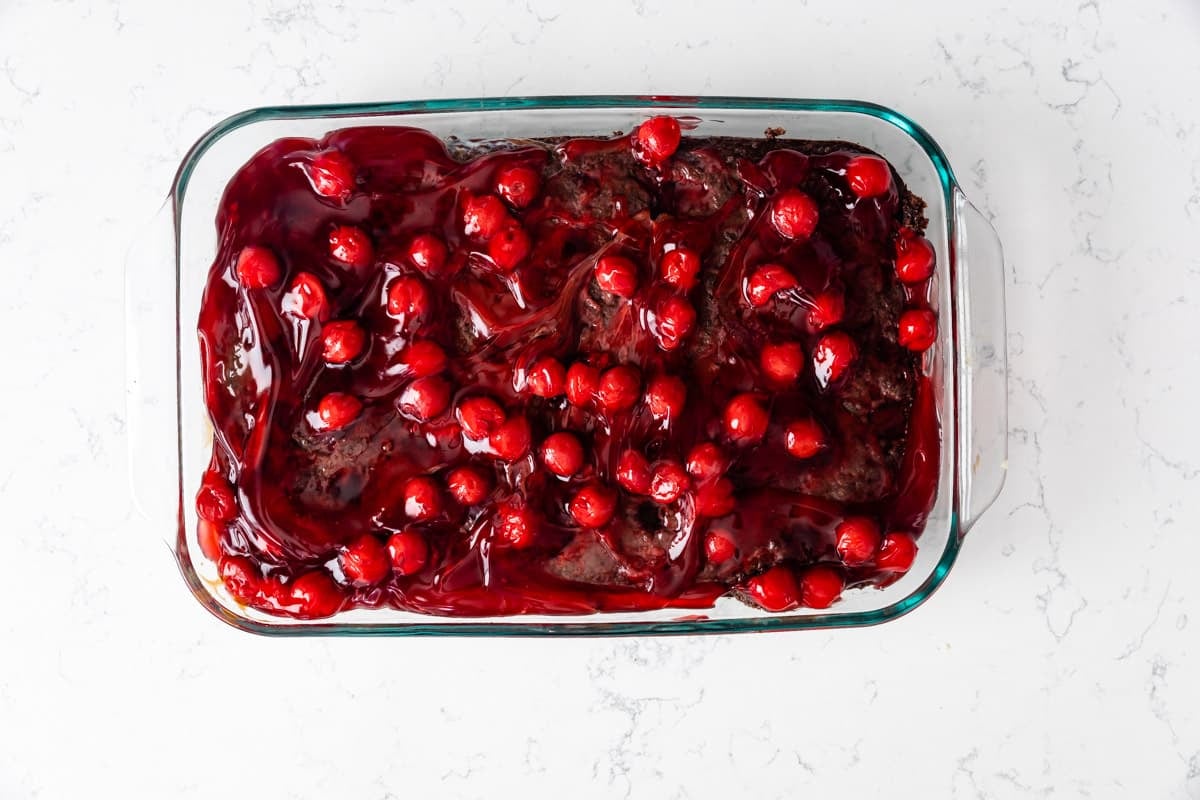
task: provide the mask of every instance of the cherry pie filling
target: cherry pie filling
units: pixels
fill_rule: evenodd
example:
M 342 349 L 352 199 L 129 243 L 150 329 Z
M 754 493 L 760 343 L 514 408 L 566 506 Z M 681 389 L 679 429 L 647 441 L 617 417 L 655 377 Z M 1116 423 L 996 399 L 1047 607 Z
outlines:
M 611 138 L 449 142 L 412 127 L 361 127 L 333 132 L 321 140 L 283 138 L 258 153 L 229 182 L 218 215 L 219 248 L 202 301 L 199 326 L 206 399 L 214 429 L 213 456 L 196 498 L 199 544 L 234 600 L 269 613 L 315 619 L 354 607 L 391 607 L 428 614 L 478 616 L 709 607 L 726 594 L 770 611 L 828 607 L 849 587 L 889 584 L 910 568 L 937 487 L 940 438 L 933 387 L 922 366 L 939 338 L 930 285 L 935 253 L 923 234 L 923 207 L 883 159 L 851 143 L 683 137 L 679 121 L 664 115 Z

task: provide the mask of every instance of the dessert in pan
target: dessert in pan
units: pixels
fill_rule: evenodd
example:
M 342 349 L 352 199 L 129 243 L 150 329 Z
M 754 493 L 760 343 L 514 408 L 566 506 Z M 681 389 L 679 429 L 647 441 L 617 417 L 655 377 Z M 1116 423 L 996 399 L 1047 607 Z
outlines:
M 267 613 L 310 619 L 357 607 L 387 606 L 431 615 L 484 616 L 708 607 L 727 594 L 769 611 L 829 607 L 847 587 L 889 583 L 909 569 L 937 489 L 941 441 L 933 387 L 920 365 L 938 334 L 927 285 L 935 266 L 920 199 L 911 194 L 885 159 L 848 142 L 687 136 L 678 120 L 663 115 L 613 137 L 461 142 L 403 126 L 354 127 L 314 139 L 280 139 L 260 151 L 229 181 L 217 219 L 219 246 L 202 300 L 199 327 L 206 402 L 214 430 L 212 460 L 196 496 L 200 544 L 234 599 Z

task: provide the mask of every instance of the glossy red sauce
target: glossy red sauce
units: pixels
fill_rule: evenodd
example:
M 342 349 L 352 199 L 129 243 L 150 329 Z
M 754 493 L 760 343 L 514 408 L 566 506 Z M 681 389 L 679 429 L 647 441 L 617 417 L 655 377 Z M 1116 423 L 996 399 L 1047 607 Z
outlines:
M 260 151 L 229 183 L 218 214 L 219 246 L 198 321 L 207 400 L 215 432 L 212 463 L 199 503 L 207 550 L 238 600 L 270 612 L 314 618 L 355 606 L 390 606 L 429 614 L 466 616 L 708 607 L 731 592 L 774 610 L 802 605 L 806 571 L 817 562 L 834 567 L 846 586 L 889 582 L 902 570 L 842 562 L 836 527 L 848 517 L 867 517 L 885 534 L 919 535 L 937 490 L 940 437 L 933 386 L 920 369 L 921 356 L 897 345 L 896 319 L 905 306 L 924 303 L 924 289 L 898 283 L 893 264 L 901 228 L 920 228 L 919 205 L 892 181 L 883 194 L 860 198 L 847 186 L 847 164 L 863 150 L 847 144 L 685 138 L 675 155 L 653 165 L 638 157 L 629 137 L 454 148 L 415 128 L 371 127 L 336 131 L 321 141 L 285 138 Z M 528 385 L 530 367 L 545 357 L 604 370 L 623 364 L 638 369 L 636 403 L 626 411 L 533 394 Z M 729 463 L 721 476 L 698 478 L 670 503 L 620 485 L 618 458 L 632 448 L 652 465 L 686 461 L 693 446 L 716 442 Z M 530 167 L 538 185 L 505 187 L 527 206 L 504 202 L 504 227 L 527 235 L 530 249 L 510 272 L 498 267 L 493 244 L 463 230 L 467 199 L 494 193 L 505 169 Z M 507 419 L 526 418 L 532 436 L 528 453 L 509 461 L 496 456 L 494 442 L 466 440 L 455 413 L 460 401 L 480 395 L 496 400 Z M 451 398 L 444 410 L 423 421 L 399 409 L 415 378 L 405 367 L 405 348 L 414 341 L 434 342 L 447 358 L 432 368 Z M 770 219 L 772 197 L 798 187 L 815 201 L 820 220 L 808 239 L 786 239 Z M 730 399 L 752 392 L 770 418 L 761 442 L 737 443 L 722 422 Z M 820 387 L 812 362 L 820 338 L 833 330 L 847 333 L 858 355 L 832 385 Z M 583 466 L 569 479 L 550 473 L 537 454 L 542 441 L 559 430 L 573 432 L 582 446 Z M 344 364 L 323 357 L 322 330 L 332 321 L 355 321 L 365 334 L 362 352 Z M 803 353 L 802 373 L 785 384 L 766 378 L 759 360 L 764 344 L 795 343 Z M 619 254 L 634 264 L 636 287 L 628 298 L 601 291 L 595 279 L 597 260 Z M 666 420 L 655 417 L 644 395 L 653 378 L 676 376 L 687 386 L 683 409 Z M 278 262 L 280 277 L 268 287 L 248 288 L 236 265 L 247 246 L 266 248 Z M 660 260 L 676 246 L 697 252 L 703 264 L 693 288 L 673 286 L 661 278 Z M 754 308 L 747 295 L 751 275 L 766 262 L 782 266 L 797 283 Z M 616 502 L 610 522 L 586 528 L 571 515 L 570 502 L 587 485 Z M 695 311 L 695 323 L 668 351 L 656 319 L 668 298 L 680 298 Z M 446 491 L 447 475 L 464 464 L 473 464 L 489 483 L 482 501 L 463 506 Z M 418 319 L 397 316 L 387 302 L 395 281 L 417 277 L 429 303 Z M 417 520 L 405 501 L 405 483 L 416 475 L 432 477 L 441 494 L 433 518 Z M 827 445 L 810 458 L 788 453 L 785 428 L 801 419 L 817 422 Z M 446 246 L 446 264 L 433 276 L 414 263 L 409 244 L 417 234 L 433 234 Z M 331 255 L 330 232 L 342 225 L 359 229 L 370 247 L 351 265 Z M 341 392 L 362 406 L 345 427 L 322 430 L 321 400 Z M 532 533 L 516 546 L 495 530 L 499 503 L 527 513 Z M 325 293 L 325 309 L 299 314 L 292 283 L 301 271 L 315 277 Z M 841 319 L 819 331 L 809 313 L 823 291 L 843 298 Z M 782 598 L 763 599 L 755 578 L 773 568 L 787 571 Z M 341 194 L 314 167 L 330 152 L 348 169 Z M 409 534 L 407 560 L 378 549 L 401 531 Z M 696 498 L 708 489 L 725 498 L 709 505 L 719 516 L 698 513 Z M 704 540 L 713 531 L 729 540 L 709 557 Z

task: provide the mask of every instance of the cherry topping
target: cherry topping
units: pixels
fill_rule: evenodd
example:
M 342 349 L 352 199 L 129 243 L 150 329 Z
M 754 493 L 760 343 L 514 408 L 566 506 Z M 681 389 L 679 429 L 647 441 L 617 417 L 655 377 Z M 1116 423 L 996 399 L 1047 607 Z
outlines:
M 373 247 L 370 238 L 367 233 L 360 228 L 353 226 L 336 226 L 329 234 L 329 253 L 336 260 L 355 267 L 365 267 L 373 261 Z
M 279 281 L 282 270 L 276 257 L 268 248 L 256 246 L 246 246 L 239 252 L 236 262 L 235 270 L 239 284 L 248 289 L 269 288 Z
M 481 440 L 490 436 L 506 419 L 506 415 L 502 407 L 492 398 L 484 396 L 475 396 L 461 400 L 457 409 L 457 418 L 464 434 L 468 438 L 474 440 Z
M 699 482 L 706 483 L 720 477 L 729 466 L 729 459 L 719 446 L 712 442 L 701 442 L 693 447 L 687 456 L 686 467 L 689 474 Z
M 291 598 L 297 606 L 296 615 L 301 618 L 319 618 L 331 616 L 341 609 L 345 601 L 340 589 L 330 576 L 321 569 L 303 574 L 291 584 Z
M 406 321 L 416 319 L 424 315 L 430 306 L 430 299 L 428 291 L 423 281 L 413 276 L 402 276 L 391 283 L 388 289 L 387 301 L 388 313 L 392 316 Z
M 337 430 L 345 427 L 355 420 L 362 410 L 362 403 L 352 395 L 340 392 L 331 392 L 323 397 L 318 404 L 317 413 L 323 430 Z
M 629 365 L 619 365 L 606 370 L 601 377 L 596 396 L 601 408 L 610 413 L 620 412 L 630 409 L 637 403 L 640 385 L 640 373 L 637 368 Z
M 446 244 L 436 235 L 429 233 L 422 233 L 413 237 L 408 246 L 408 258 L 417 268 L 427 275 L 435 276 L 441 273 L 445 266 L 448 258 L 448 250 Z
M 494 195 L 470 196 L 465 200 L 463 215 L 464 233 L 468 236 L 484 240 L 488 240 L 502 229 L 511 219 L 502 201 Z
M 727 531 L 716 529 L 710 531 L 705 535 L 703 543 L 706 560 L 711 564 L 718 565 L 726 562 L 735 557 L 737 548 L 735 543 Z
M 352 193 L 355 182 L 353 165 L 345 155 L 336 150 L 326 150 L 316 155 L 309 166 L 305 171 L 314 192 L 321 196 L 345 202 Z
M 529 254 L 531 247 L 531 242 L 527 233 L 519 224 L 507 224 L 489 238 L 487 246 L 489 256 L 498 268 L 504 272 L 510 272 L 522 263 Z
M 424 536 L 418 531 L 414 529 L 406 529 L 389 536 L 387 544 L 387 550 L 394 573 L 400 576 L 409 576 L 421 571 L 427 563 L 429 554 L 429 548 Z
M 681 464 L 675 461 L 666 460 L 655 464 L 650 480 L 649 493 L 652 499 L 661 504 L 669 504 L 674 502 L 687 491 L 691 488 L 691 482 L 687 472 Z
M 902 313 L 899 320 L 897 340 L 901 345 L 914 352 L 921 352 L 928 349 L 936 342 L 937 334 L 937 317 L 932 311 L 925 309 L 909 309 Z
M 322 355 L 325 361 L 330 364 L 344 364 L 352 361 L 360 355 L 366 343 L 366 335 L 362 328 L 355 322 L 351 320 L 340 320 L 327 323 L 322 332 Z
M 324 288 L 317 277 L 308 272 L 300 272 L 295 276 L 288 291 L 281 300 L 281 310 L 283 314 L 300 318 L 326 320 L 330 314 L 328 301 Z
M 647 494 L 650 490 L 651 478 L 650 467 L 645 457 L 636 450 L 625 450 L 618 460 L 616 470 L 616 480 L 625 489 L 636 494 Z
M 557 432 L 544 439 L 540 449 L 540 458 L 550 472 L 561 477 L 571 477 L 583 467 L 584 453 L 583 447 L 576 436 L 568 432 Z
M 867 517 L 848 517 L 837 526 L 835 547 L 839 557 L 846 566 L 858 566 L 869 562 L 880 545 L 880 533 L 878 525 Z
M 732 441 L 739 444 L 753 444 L 761 440 L 765 434 L 769 423 L 769 414 L 762 406 L 757 396 L 748 392 L 733 397 L 725 407 L 723 418 L 725 432 Z
M 196 497 L 196 509 L 199 519 L 215 522 L 229 522 L 236 518 L 238 509 L 235 496 L 232 488 L 223 476 L 215 472 L 210 471 L 205 473 L 201 487 Z
M 650 381 L 645 397 L 647 405 L 653 416 L 657 419 L 670 421 L 678 417 L 682 411 L 686 400 L 687 392 L 686 385 L 682 379 L 676 376 L 668 375 L 658 375 Z
M 813 608 L 820 609 L 828 608 L 833 602 L 837 600 L 844 588 L 844 583 L 840 574 L 832 567 L 823 564 L 819 564 L 811 567 L 804 572 L 800 580 L 800 601 L 802 605 Z
M 453 469 L 447 476 L 447 487 L 452 497 L 462 505 L 469 506 L 476 505 L 485 499 L 491 487 L 491 481 L 488 475 L 484 474 L 480 469 L 467 465 Z
M 660 163 L 675 153 L 681 143 L 681 129 L 677 120 L 669 116 L 656 116 L 642 123 L 634 133 L 634 150 L 636 155 L 652 165 Z
M 512 461 L 522 457 L 529 451 L 531 444 L 531 427 L 527 418 L 523 416 L 515 416 L 506 420 L 494 429 L 489 438 L 489 446 L 499 458 L 506 461 Z
M 875 559 L 875 564 L 879 569 L 894 572 L 903 573 L 909 570 L 916 556 L 917 548 L 914 538 L 911 534 L 903 532 L 890 532 L 884 536 Z
M 845 172 L 850 189 L 857 196 L 861 198 L 875 197 L 886 193 L 890 187 L 892 182 L 891 171 L 886 161 L 875 156 L 863 155 L 852 158 L 847 164 Z
M 809 325 L 816 331 L 835 325 L 843 320 L 844 312 L 844 295 L 838 290 L 830 289 L 818 293 L 812 297 L 813 306 L 809 310 L 807 318 Z
M 447 365 L 447 357 L 442 347 L 432 340 L 417 340 L 408 344 L 400 353 L 399 360 L 408 375 L 420 378 L 438 374 L 444 371 Z
M 338 556 L 339 565 L 343 573 L 350 582 L 361 585 L 372 585 L 384 580 L 390 572 L 389 556 L 386 547 L 373 535 L 368 533 L 361 535 L 343 547 Z
M 567 370 L 565 391 L 568 400 L 573 406 L 582 407 L 591 402 L 599 390 L 601 378 L 599 370 L 584 362 L 576 362 Z
M 660 302 L 656 311 L 657 334 L 658 344 L 665 350 L 669 351 L 675 349 L 693 328 L 697 318 L 696 311 L 685 298 L 677 296 L 671 296 Z
M 597 261 L 594 271 L 596 282 L 602 291 L 627 299 L 632 297 L 636 292 L 638 281 L 637 266 L 627 258 L 616 255 L 605 255 Z
M 821 451 L 827 445 L 824 432 L 818 423 L 809 419 L 803 419 L 792 422 L 785 428 L 784 437 L 785 447 L 791 455 L 799 459 L 811 458 Z
M 531 204 L 540 191 L 541 177 L 537 171 L 525 166 L 518 165 L 502 169 L 496 178 L 496 192 L 515 208 L 524 208 Z
M 617 504 L 617 493 L 613 490 L 593 481 L 578 491 L 568 504 L 568 510 L 572 517 L 582 526 L 590 528 L 598 528 L 607 524 L 613 517 Z
M 562 364 L 555 358 L 547 356 L 538 359 L 529 368 L 526 378 L 526 386 L 532 395 L 547 398 L 552 398 L 562 394 L 565 390 L 566 382 L 566 371 Z
M 814 350 L 813 357 L 814 374 L 819 386 L 823 389 L 837 382 L 858 357 L 857 348 L 850 336 L 840 331 L 834 331 L 824 335 L 818 342 Z
M 795 382 L 802 372 L 806 358 L 806 354 L 802 346 L 795 342 L 783 342 L 781 343 L 769 343 L 764 346 L 760 354 L 760 365 L 763 372 L 770 381 L 778 385 L 785 385 Z
M 498 505 L 494 519 L 494 531 L 499 541 L 516 549 L 525 549 L 533 544 L 539 527 L 538 520 L 533 511 L 514 499 L 509 499 Z
M 694 288 L 701 266 L 700 256 L 694 251 L 685 247 L 678 247 L 665 253 L 660 261 L 660 273 L 663 280 L 681 290 L 686 292 Z
M 202 554 L 211 561 L 216 561 L 220 558 L 222 553 L 220 540 L 222 528 L 218 523 L 201 518 L 198 522 L 197 529 L 197 540 Z
M 239 556 L 223 556 L 218 563 L 218 573 L 224 585 L 234 599 L 243 604 L 249 604 L 256 598 L 261 582 L 261 577 L 249 559 Z
M 404 511 L 407 517 L 418 522 L 431 520 L 441 514 L 443 506 L 440 483 L 430 476 L 419 476 L 408 479 L 405 484 L 403 490 Z
M 791 570 L 782 565 L 777 565 L 763 573 L 748 580 L 745 585 L 745 591 L 750 600 L 765 610 L 775 612 L 790 610 L 796 608 L 800 603 L 802 591 L 798 586 Z
M 418 378 L 409 383 L 400 394 L 397 403 L 399 410 L 408 417 L 423 422 L 431 420 L 441 414 L 449 405 L 451 394 L 451 385 L 440 375 L 426 377 Z
M 933 274 L 935 262 L 935 252 L 929 240 L 918 235 L 910 229 L 902 229 L 895 242 L 895 269 L 898 279 L 905 283 L 919 283 L 927 279 Z
M 785 268 L 776 264 L 766 264 L 759 267 L 746 281 L 744 292 L 747 299 L 752 307 L 761 307 L 768 303 L 776 293 L 795 288 L 798 284 L 797 280 L 794 275 Z
M 695 498 L 696 513 L 700 516 L 709 517 L 721 517 L 729 514 L 735 509 L 734 487 L 733 482 L 726 478 L 720 478 L 715 482 L 701 487 L 697 490 Z
M 799 190 L 794 189 L 784 191 L 776 195 L 772 203 L 770 214 L 771 221 L 777 231 L 785 238 L 803 240 L 809 238 L 817 226 L 819 214 L 817 205 L 810 196 Z

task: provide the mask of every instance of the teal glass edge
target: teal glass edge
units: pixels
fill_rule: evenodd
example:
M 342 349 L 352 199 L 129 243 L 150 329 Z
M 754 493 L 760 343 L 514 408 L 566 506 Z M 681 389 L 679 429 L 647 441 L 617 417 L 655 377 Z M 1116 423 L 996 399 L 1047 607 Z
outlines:
M 956 269 L 954 193 L 958 184 L 942 148 L 922 127 L 903 114 L 882 105 L 858 100 L 659 95 L 589 95 L 501 97 L 258 107 L 232 115 L 209 129 L 185 154 L 171 187 L 175 241 L 177 345 L 176 398 L 178 424 L 176 445 L 179 468 L 179 502 L 176 559 L 186 583 L 199 602 L 217 618 L 238 629 L 266 636 L 445 636 L 483 637 L 696 635 L 866 627 L 897 619 L 921 605 L 941 586 L 958 556 L 962 538 L 957 510 L 959 500 L 956 490 L 947 547 L 929 577 L 913 593 L 886 607 L 871 611 L 798 617 L 774 616 L 727 620 L 696 620 L 633 622 L 524 623 L 520 622 L 371 624 L 321 623 L 315 624 L 265 623 L 240 617 L 214 601 L 188 563 L 183 507 L 182 376 L 177 352 L 183 336 L 179 239 L 183 202 L 192 172 L 203 154 L 228 133 L 258 121 L 373 116 L 404 114 L 482 112 L 509 110 L 638 108 L 691 108 L 707 110 L 770 110 L 856 113 L 874 117 L 899 128 L 920 145 L 939 174 L 947 215 L 952 277 Z M 954 307 L 951 313 L 957 322 L 960 310 Z M 958 402 L 957 379 L 954 398 Z

